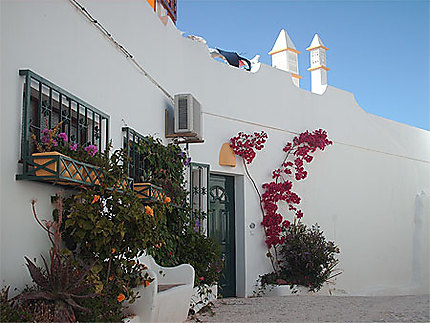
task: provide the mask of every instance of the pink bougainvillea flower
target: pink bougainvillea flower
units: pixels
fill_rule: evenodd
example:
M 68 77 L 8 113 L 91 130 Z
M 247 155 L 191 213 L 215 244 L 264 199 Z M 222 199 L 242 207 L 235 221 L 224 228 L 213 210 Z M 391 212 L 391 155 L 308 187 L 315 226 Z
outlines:
M 76 143 L 70 145 L 70 150 L 75 151 L 77 151 L 78 147 L 78 144 Z
M 235 154 L 243 158 L 243 159 L 248 165 L 252 162 L 256 155 L 256 151 L 258 151 L 264 148 L 264 145 L 268 137 L 267 133 L 263 131 L 259 132 L 255 132 L 252 134 L 247 134 L 240 131 L 237 136 L 230 139 L 230 146 Z
M 42 135 L 41 141 L 42 143 L 47 144 L 48 144 L 50 140 L 49 136 L 45 135 L 43 137 Z
M 98 152 L 98 148 L 94 145 L 88 145 L 88 146 L 83 149 L 89 154 L 87 155 L 91 155 L 89 156 L 94 157 L 97 152 Z
M 58 136 L 58 138 L 62 139 L 65 143 L 66 142 L 68 141 L 68 137 L 66 133 L 59 133 Z

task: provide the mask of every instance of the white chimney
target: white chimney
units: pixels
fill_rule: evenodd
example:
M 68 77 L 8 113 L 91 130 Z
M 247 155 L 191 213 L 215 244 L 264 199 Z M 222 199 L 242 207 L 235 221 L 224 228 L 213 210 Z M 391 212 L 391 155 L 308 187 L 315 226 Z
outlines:
M 291 73 L 292 79 L 294 84 L 298 87 L 300 87 L 299 83 L 301 78 L 303 78 L 299 75 L 298 64 L 298 55 L 300 52 L 296 50 L 295 46 L 288 34 L 284 29 L 282 29 L 272 49 L 269 53 L 272 57 L 272 66 L 274 67 Z
M 311 71 L 311 92 L 322 95 L 326 91 L 327 85 L 327 71 L 330 69 L 326 67 L 326 52 L 328 48 L 324 46 L 324 45 L 318 34 L 315 34 L 312 41 L 310 45 L 306 50 L 310 52 L 310 67 L 307 71 Z

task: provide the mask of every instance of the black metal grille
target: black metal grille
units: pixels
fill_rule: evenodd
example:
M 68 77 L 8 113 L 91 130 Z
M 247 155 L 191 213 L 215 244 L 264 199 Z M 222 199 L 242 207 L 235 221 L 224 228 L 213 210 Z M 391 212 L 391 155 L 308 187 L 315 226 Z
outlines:
M 142 182 L 143 177 L 145 177 L 145 169 L 144 156 L 140 153 L 138 148 L 145 139 L 145 137 L 137 132 L 131 128 L 127 127 L 123 127 L 122 129 L 124 136 L 123 146 L 126 150 L 129 158 L 128 169 L 128 176 L 136 182 Z
M 197 213 L 204 218 L 207 216 L 208 212 L 209 198 L 208 189 L 209 183 L 210 167 L 208 164 L 204 164 L 192 162 L 189 166 L 189 177 L 190 199 L 190 204 L 193 210 L 194 215 Z
M 37 140 L 40 140 L 43 129 L 51 129 L 61 122 L 61 132 L 65 132 L 68 136 L 70 143 L 76 143 L 80 145 L 96 145 L 100 152 L 105 149 L 109 140 L 109 116 L 63 89 L 33 72 L 29 70 L 20 70 L 18 75 L 25 76 L 24 92 L 21 158 L 23 159 L 33 153 L 36 148 L 30 137 L 34 134 Z

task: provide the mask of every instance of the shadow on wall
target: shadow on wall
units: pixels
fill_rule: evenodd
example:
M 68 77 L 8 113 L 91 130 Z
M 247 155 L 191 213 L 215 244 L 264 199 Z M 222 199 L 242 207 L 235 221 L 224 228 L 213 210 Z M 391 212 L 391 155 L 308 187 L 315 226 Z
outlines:
M 426 204 L 428 195 L 422 190 L 420 193 L 416 195 L 415 201 L 414 224 L 412 251 L 412 276 L 411 285 L 418 290 L 428 293 L 429 291 L 429 281 L 428 254 L 425 241 L 426 237 L 425 234 L 425 226 L 426 228 L 425 217 Z M 428 290 L 421 290 L 425 288 Z

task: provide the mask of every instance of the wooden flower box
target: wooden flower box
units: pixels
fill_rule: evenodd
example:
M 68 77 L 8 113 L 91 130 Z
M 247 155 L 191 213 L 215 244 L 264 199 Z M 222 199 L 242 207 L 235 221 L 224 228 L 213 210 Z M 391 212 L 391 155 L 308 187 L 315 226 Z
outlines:
M 103 176 L 103 172 L 101 168 L 75 160 L 67 156 L 57 152 L 44 152 L 42 153 L 35 153 L 24 159 L 24 171 L 22 175 L 18 175 L 16 179 L 23 179 L 48 182 L 64 185 L 99 185 Z
M 143 202 L 149 203 L 150 202 L 159 202 L 163 203 L 166 197 L 166 194 L 163 188 L 157 186 L 150 183 L 134 183 L 133 187 L 139 198 L 141 198 Z

